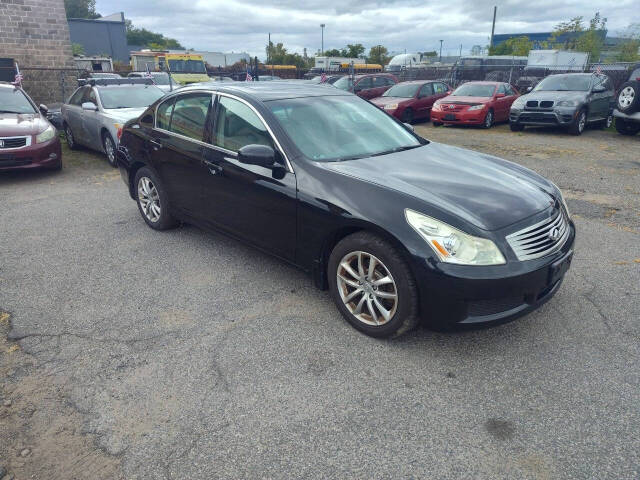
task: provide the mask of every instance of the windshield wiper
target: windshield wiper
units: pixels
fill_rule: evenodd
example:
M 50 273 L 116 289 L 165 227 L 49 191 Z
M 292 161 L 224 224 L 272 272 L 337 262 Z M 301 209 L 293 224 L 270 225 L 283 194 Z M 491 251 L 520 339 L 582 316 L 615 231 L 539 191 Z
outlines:
M 422 146 L 423 145 L 409 145 L 411 146 L 407 146 L 397 147 L 395 148 L 390 150 L 372 154 L 371 157 L 376 156 L 380 156 L 403 151 L 408 150 Z

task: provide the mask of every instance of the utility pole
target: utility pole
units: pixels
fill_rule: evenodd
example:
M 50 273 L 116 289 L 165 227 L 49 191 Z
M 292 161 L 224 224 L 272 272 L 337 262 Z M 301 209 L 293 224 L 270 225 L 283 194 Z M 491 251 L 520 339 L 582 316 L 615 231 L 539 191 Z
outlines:
M 321 55 L 324 56 L 324 29 L 326 25 L 323 23 L 324 24 L 320 24 L 321 30 Z
M 440 48 L 439 63 L 442 63 L 442 49 L 443 41 L 442 39 L 438 41 L 440 41 Z
M 460 51 L 459 56 L 462 57 L 462 43 L 460 46 Z
M 269 32 L 268 36 L 268 40 L 267 57 L 267 64 L 270 64 L 270 60 L 271 46 L 270 32 Z
M 492 24 L 492 28 L 490 40 L 490 45 L 489 43 L 490 48 L 493 47 L 493 41 L 494 37 L 495 27 L 497 12 L 497 6 L 494 6 L 493 20 Z

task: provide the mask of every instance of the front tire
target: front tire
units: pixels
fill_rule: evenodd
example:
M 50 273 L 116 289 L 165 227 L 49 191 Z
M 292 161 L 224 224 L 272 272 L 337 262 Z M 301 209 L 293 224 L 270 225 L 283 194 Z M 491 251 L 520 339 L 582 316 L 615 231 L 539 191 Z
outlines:
M 488 129 L 489 129 L 493 126 L 494 122 L 494 114 L 493 110 L 489 110 L 486 115 L 483 124 L 483 128 Z
M 68 146 L 70 150 L 78 150 L 79 148 L 78 144 L 76 143 L 74 135 L 69 125 L 65 124 L 64 126 L 65 138 Z
M 615 127 L 618 133 L 627 136 L 632 136 L 637 134 L 640 130 L 640 123 L 626 121 L 625 119 L 619 117 L 615 119 Z
M 569 128 L 569 132 L 570 134 L 578 136 L 582 134 L 586 126 L 587 120 L 587 114 L 586 110 L 582 109 L 579 113 L 574 121 Z
M 142 167 L 137 172 L 135 178 L 136 199 L 139 210 L 143 218 L 147 225 L 156 230 L 166 230 L 174 227 L 178 225 L 177 221 L 173 218 L 169 212 L 169 198 L 161 182 L 155 173 L 149 167 Z
M 403 123 L 412 124 L 412 123 L 414 119 L 414 114 L 412 109 L 411 108 L 407 108 L 403 113 L 401 117 L 401 120 Z
M 341 314 L 353 327 L 372 337 L 382 338 L 398 336 L 411 330 L 417 325 L 419 319 L 417 287 L 412 274 L 405 260 L 393 245 L 377 235 L 367 232 L 358 232 L 344 238 L 334 248 L 328 261 L 328 275 L 331 294 Z
M 111 135 L 107 132 L 103 132 L 102 137 L 103 149 L 107 157 L 108 162 L 111 166 L 115 168 L 117 167 L 116 148 L 115 143 Z
M 443 123 L 438 121 L 434 121 L 436 120 L 432 121 L 433 126 L 435 127 L 439 127 L 443 125 Z

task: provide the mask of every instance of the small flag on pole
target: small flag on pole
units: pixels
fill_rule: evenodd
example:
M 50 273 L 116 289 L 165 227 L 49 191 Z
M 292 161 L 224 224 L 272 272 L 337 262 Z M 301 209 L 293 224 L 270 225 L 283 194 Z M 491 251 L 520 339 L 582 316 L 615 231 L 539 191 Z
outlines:
M 248 70 L 247 69 L 246 76 L 246 81 L 253 81 L 253 79 Z
M 321 82 L 319 83 L 326 83 L 327 81 L 327 77 L 326 73 L 323 72 L 321 76 Z
M 16 75 L 15 76 L 14 80 L 13 85 L 20 87 L 22 86 L 23 77 L 21 73 L 20 72 L 18 62 L 15 62 Z
M 602 68 L 599 64 L 596 69 L 596 73 L 598 74 L 602 74 Z
M 147 62 L 146 67 L 146 77 L 150 79 L 151 79 L 152 84 L 154 85 L 156 84 L 150 70 L 149 64 Z

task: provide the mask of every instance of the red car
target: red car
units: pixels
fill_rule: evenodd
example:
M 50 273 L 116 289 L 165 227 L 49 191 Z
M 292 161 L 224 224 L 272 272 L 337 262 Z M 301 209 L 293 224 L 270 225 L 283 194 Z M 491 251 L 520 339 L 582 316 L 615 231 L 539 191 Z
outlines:
M 62 161 L 61 146 L 57 130 L 45 117 L 46 108 L 43 104 L 38 108 L 23 90 L 9 83 L 0 82 L 0 171 L 19 169 L 45 168 L 58 170 L 62 168 Z
M 430 81 L 420 80 L 399 83 L 395 85 L 388 90 L 380 97 L 372 99 L 371 102 L 383 109 L 387 113 L 397 118 L 405 123 L 410 123 L 416 119 L 428 119 L 434 102 L 441 98 L 445 97 L 451 93 L 450 87 L 444 83 L 439 81 Z
M 498 82 L 476 81 L 465 83 L 460 86 L 450 95 L 435 102 L 431 112 L 431 118 L 434 126 L 439 126 L 443 124 L 480 125 L 489 129 L 495 122 L 508 121 L 511 105 L 520 94 L 508 83 Z
M 394 85 L 398 83 L 398 79 L 394 75 L 383 73 L 378 73 L 374 74 L 355 75 L 353 79 L 348 75 L 341 78 L 332 85 L 337 88 L 354 93 L 359 96 L 366 99 L 370 99 L 381 96 L 387 90 Z

